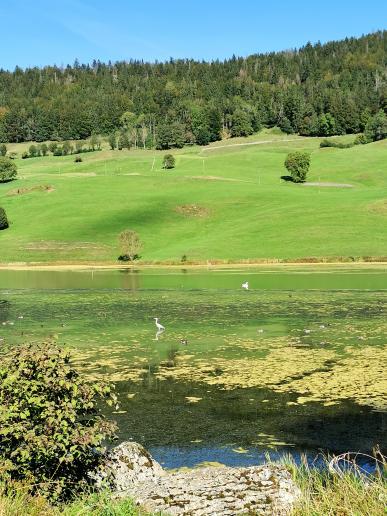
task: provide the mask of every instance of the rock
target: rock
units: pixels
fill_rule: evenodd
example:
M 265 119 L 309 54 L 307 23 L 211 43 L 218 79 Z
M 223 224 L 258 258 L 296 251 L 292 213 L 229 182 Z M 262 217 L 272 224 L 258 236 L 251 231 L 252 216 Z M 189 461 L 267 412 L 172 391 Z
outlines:
M 244 514 L 253 514 L 276 516 L 288 515 L 300 493 L 290 474 L 283 466 L 270 464 L 246 468 L 216 467 L 206 467 L 174 472 L 166 472 L 143 447 L 136 443 L 126 442 L 113 449 L 108 455 L 103 473 L 99 472 L 97 476 L 100 483 L 103 478 L 108 479 L 115 496 L 132 498 L 137 505 L 150 512 L 161 512 L 166 515 L 184 516 L 218 516 Z
M 129 442 L 124 442 L 107 453 L 105 462 L 98 472 L 92 475 L 94 477 L 96 486 L 104 488 L 107 484 L 116 496 L 127 496 L 129 491 L 140 482 L 151 481 L 164 474 L 164 470 L 158 462 L 154 460 L 147 450 L 137 443 Z

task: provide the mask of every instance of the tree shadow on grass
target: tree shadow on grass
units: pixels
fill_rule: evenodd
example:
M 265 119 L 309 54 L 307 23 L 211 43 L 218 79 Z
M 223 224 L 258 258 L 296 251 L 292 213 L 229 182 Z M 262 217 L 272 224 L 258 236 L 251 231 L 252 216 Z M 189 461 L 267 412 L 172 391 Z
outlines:
M 287 175 L 283 175 L 282 174 L 281 179 L 287 182 L 293 182 L 293 180 L 292 176 Z

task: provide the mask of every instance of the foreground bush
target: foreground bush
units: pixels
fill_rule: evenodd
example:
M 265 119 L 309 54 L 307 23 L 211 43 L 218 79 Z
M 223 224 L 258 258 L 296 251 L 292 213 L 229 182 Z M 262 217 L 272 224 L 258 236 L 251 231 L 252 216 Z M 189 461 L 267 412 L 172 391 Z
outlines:
M 296 151 L 297 152 L 292 152 L 287 155 L 286 159 L 284 164 L 286 168 L 291 175 L 293 182 L 297 182 L 296 183 L 305 181 L 310 165 L 310 154 L 306 152 L 302 152 Z
M 116 398 L 109 386 L 99 383 L 86 383 L 71 366 L 68 354 L 49 342 L 38 345 L 29 345 L 15 349 L 1 357 L 0 374 L 0 479 L 12 492 L 12 486 L 15 481 L 31 484 L 31 493 L 38 492 L 56 501 L 70 498 L 88 486 L 88 472 L 98 466 L 102 459 L 102 441 L 113 435 L 115 428 L 113 423 L 105 420 L 98 407 L 102 400 L 111 405 L 116 404 Z
M 0 156 L 0 183 L 3 182 L 10 181 L 16 178 L 17 174 L 17 168 L 15 163 L 9 158 L 4 156 Z

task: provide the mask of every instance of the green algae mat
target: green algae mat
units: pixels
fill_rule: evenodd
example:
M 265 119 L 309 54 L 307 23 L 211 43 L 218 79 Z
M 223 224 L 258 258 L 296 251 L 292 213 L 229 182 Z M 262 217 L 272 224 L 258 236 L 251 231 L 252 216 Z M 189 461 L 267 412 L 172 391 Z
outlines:
M 88 378 L 104 378 L 115 383 L 120 401 L 119 409 L 108 415 L 119 421 L 119 440 L 132 439 L 146 445 L 166 467 L 189 466 L 199 463 L 251 464 L 263 460 L 266 452 L 316 455 L 320 451 L 369 451 L 375 446 L 385 447 L 387 397 L 386 393 L 387 273 L 382 266 L 352 268 L 338 267 L 274 267 L 203 271 L 173 270 L 57 271 L 0 271 L 0 346 L 5 349 L 22 342 L 52 339 L 71 350 L 74 363 Z M 157 332 L 155 317 L 166 327 L 164 332 Z M 243 281 L 249 281 L 249 291 L 240 288 Z

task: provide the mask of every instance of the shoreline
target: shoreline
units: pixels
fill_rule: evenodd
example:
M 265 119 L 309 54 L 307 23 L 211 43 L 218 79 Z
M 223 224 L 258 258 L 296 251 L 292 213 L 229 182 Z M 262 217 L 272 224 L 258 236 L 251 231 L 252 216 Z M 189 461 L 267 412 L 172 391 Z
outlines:
M 154 263 L 136 263 L 130 264 L 104 263 L 87 263 L 77 262 L 73 263 L 37 262 L 22 262 L 0 263 L 0 270 L 19 271 L 71 271 L 94 270 L 114 270 L 133 269 L 137 270 L 146 269 L 185 269 L 192 270 L 199 269 L 216 270 L 220 269 L 253 268 L 259 268 L 278 267 L 279 269 L 294 268 L 299 267 L 304 268 L 320 267 L 325 268 L 334 267 L 351 269 L 352 268 L 380 268 L 387 267 L 387 261 L 295 261 L 283 262 L 279 261 L 251 262 L 220 263 L 215 259 L 213 264 L 210 260 L 206 262 L 193 264 L 191 263 L 170 263 L 166 262 Z

